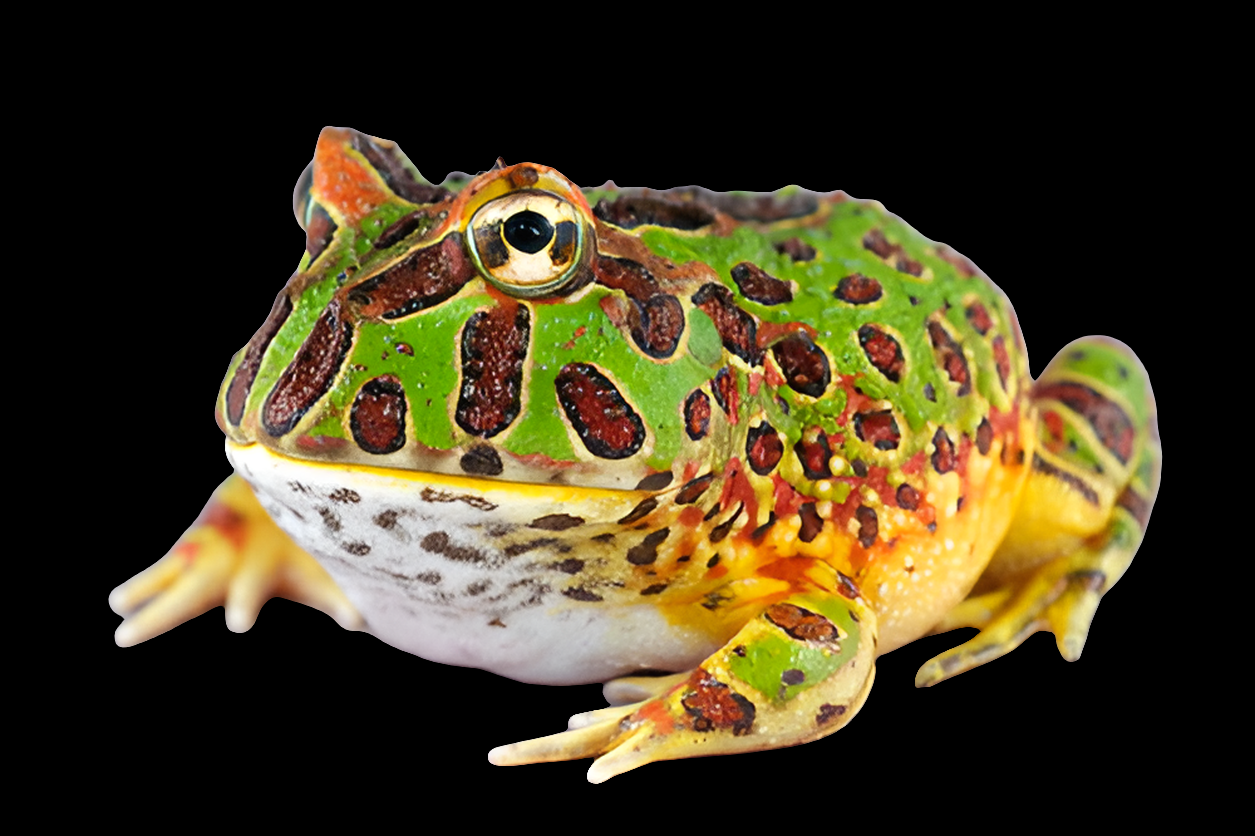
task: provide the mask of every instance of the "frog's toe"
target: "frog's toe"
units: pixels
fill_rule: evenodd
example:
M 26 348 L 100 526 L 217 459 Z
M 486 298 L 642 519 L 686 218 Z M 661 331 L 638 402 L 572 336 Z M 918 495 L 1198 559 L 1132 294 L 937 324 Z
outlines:
M 688 678 L 689 673 L 683 672 L 674 674 L 658 676 L 635 676 L 623 677 L 607 682 L 603 687 L 603 695 L 611 706 L 619 706 L 640 702 L 657 697 L 667 692 Z
M 497 747 L 488 752 L 488 759 L 493 765 L 510 766 L 594 757 L 602 752 L 620 732 L 621 716 L 606 718 L 594 723 L 556 734 Z M 610 711 L 623 711 L 613 707 Z
M 155 637 L 205 612 L 221 603 L 223 587 L 230 569 L 209 555 L 198 555 L 193 563 L 185 550 L 177 547 L 157 564 L 114 590 L 110 596 L 111 608 L 127 617 L 115 632 L 115 640 L 119 647 L 133 646 Z
M 971 598 L 959 605 L 933 632 L 940 632 L 961 627 L 979 627 L 981 632 L 967 642 L 935 657 L 920 668 L 915 683 L 917 687 L 927 687 L 1000 657 L 1013 650 L 1032 634 L 1042 630 L 1054 632 L 1061 655 L 1070 662 L 1079 657 L 1100 598 L 1101 576 L 1076 566 L 1078 559 L 1065 557 L 1054 560 L 1035 571 L 1020 589 L 1005 588 Z

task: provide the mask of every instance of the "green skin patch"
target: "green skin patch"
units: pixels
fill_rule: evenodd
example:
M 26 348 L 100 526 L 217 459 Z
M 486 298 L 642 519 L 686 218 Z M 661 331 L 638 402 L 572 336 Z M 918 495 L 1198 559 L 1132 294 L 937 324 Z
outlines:
M 770 699 L 783 702 L 792 699 L 802 692 L 823 682 L 855 656 L 861 639 L 861 629 L 842 599 L 816 596 L 802 596 L 788 599 L 793 604 L 823 615 L 836 625 L 842 638 L 835 645 L 792 638 L 763 614 L 758 619 L 763 634 L 744 644 L 744 654 L 733 653 L 728 658 L 728 666 L 735 675 Z

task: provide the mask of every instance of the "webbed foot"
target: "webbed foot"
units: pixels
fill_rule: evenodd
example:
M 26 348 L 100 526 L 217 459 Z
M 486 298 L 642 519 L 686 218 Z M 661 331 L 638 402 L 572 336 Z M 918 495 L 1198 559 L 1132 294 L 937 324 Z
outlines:
M 864 702 L 873 682 L 876 627 L 874 613 L 858 598 L 843 597 L 836 584 L 831 591 L 813 591 L 770 605 L 701 666 L 689 672 L 655 678 L 629 677 L 606 684 L 607 698 L 639 700 L 572 716 L 566 732 L 495 748 L 488 755 L 492 764 L 510 765 L 594 757 L 587 779 L 595 784 L 653 761 L 761 750 L 796 745 L 833 733 L 852 719 Z
M 362 629 L 362 618 L 326 572 L 313 558 L 294 544 L 270 519 L 242 478 L 233 474 L 216 490 L 201 515 L 164 558 L 110 592 L 109 603 L 114 612 L 126 618 L 114 633 L 118 646 L 127 647 L 144 642 L 215 607 L 225 605 L 227 626 L 234 632 L 245 632 L 253 626 L 264 603 L 272 597 L 283 597 L 314 607 L 333 617 L 344 629 Z

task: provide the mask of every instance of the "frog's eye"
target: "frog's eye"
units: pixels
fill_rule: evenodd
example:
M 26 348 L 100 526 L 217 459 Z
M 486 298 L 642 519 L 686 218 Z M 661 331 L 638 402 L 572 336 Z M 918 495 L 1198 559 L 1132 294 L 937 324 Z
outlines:
M 534 297 L 547 294 L 565 283 L 579 264 L 584 240 L 584 233 L 579 213 L 571 203 L 550 193 L 538 191 L 523 191 L 504 196 L 483 205 L 471 219 L 469 239 L 473 258 L 486 279 L 508 294 L 520 297 Z

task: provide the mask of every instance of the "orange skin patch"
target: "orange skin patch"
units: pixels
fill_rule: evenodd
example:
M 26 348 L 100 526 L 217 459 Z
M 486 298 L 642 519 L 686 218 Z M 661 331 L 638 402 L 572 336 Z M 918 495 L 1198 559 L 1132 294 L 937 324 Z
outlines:
M 326 127 L 320 135 L 315 152 L 313 191 L 319 203 L 334 210 L 345 225 L 356 226 L 377 207 L 391 199 L 391 195 L 370 167 L 359 161 L 350 151 L 351 135 L 347 130 Z

